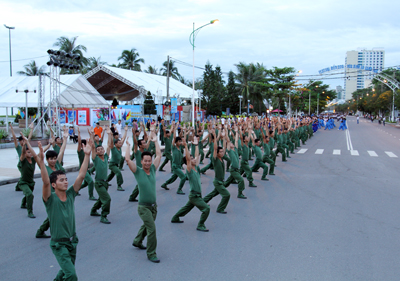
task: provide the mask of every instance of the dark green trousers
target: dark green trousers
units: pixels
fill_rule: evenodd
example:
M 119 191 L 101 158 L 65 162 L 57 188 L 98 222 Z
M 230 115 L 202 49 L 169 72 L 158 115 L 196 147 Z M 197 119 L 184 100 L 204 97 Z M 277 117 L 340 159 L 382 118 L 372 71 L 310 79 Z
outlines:
M 101 207 L 102 209 L 101 216 L 106 218 L 110 211 L 111 198 L 108 192 L 108 185 L 107 181 L 96 181 L 95 184 L 95 188 L 99 196 L 98 200 L 96 201 L 91 210 L 92 212 L 96 212 Z
M 215 179 L 214 180 L 213 182 L 215 189 L 208 194 L 208 195 L 204 197 L 204 202 L 208 203 L 208 202 L 219 194 L 222 196 L 221 202 L 220 203 L 217 208 L 218 213 L 219 212 L 223 212 L 227 206 L 230 199 L 230 195 L 229 191 L 225 188 L 224 183 L 223 181 L 219 181 Z
M 248 161 L 241 161 L 240 172 L 239 172 L 241 176 L 244 172 L 246 175 L 247 179 L 251 184 L 253 181 L 252 172 L 250 167 L 248 163 Z
M 132 201 L 136 199 L 139 193 L 138 185 L 136 185 L 132 193 L 129 198 L 129 201 Z
M 125 158 L 123 157 L 122 156 L 119 164 L 119 169 L 122 169 L 125 161 Z
M 251 167 L 252 172 L 257 172 L 259 168 L 263 168 L 263 171 L 262 178 L 266 178 L 266 177 L 268 174 L 268 166 L 261 161 L 263 160 L 256 159 L 256 160 L 252 168 Z
M 294 153 L 294 146 L 293 142 L 289 141 L 287 144 L 288 147 L 290 152 L 293 153 Z
M 179 177 L 180 179 L 180 183 L 178 189 L 178 191 L 181 191 L 187 178 L 185 174 L 181 169 L 176 167 L 172 167 L 172 170 L 173 174 L 170 179 L 169 179 L 163 184 L 166 186 L 172 183 Z
M 240 196 L 245 188 L 244 180 L 240 173 L 240 169 L 230 168 L 229 173 L 230 171 L 230 175 L 226 181 L 225 180 L 224 186 L 227 187 L 235 180 L 238 182 L 238 196 L 239 194 Z
M 58 263 L 61 268 L 54 280 L 59 281 L 69 280 L 70 281 L 74 281 L 78 280 L 75 268 L 76 252 L 76 248 L 79 241 L 76 235 L 71 241 L 63 242 L 56 242 L 52 240 L 50 242 L 50 246 L 55 257 Z
M 92 178 L 89 173 L 88 171 L 85 176 L 84 180 L 80 188 L 81 189 L 86 188 L 84 187 L 88 186 L 88 191 L 89 197 L 93 197 L 94 186 L 94 182 Z
M 226 155 L 223 156 L 225 157 L 221 158 L 226 161 L 226 169 L 228 172 L 231 164 L 231 161 L 229 157 Z
M 134 240 L 133 243 L 137 245 L 141 244 L 147 235 L 147 255 L 149 258 L 157 256 L 156 251 L 157 244 L 156 229 L 155 222 L 157 214 L 157 205 L 151 206 L 144 206 L 139 203 L 138 208 L 138 213 L 143 222 L 143 224 L 140 228 L 137 235 Z
M 197 207 L 202 213 L 199 221 L 197 227 L 205 227 L 205 222 L 209 216 L 210 208 L 208 205 L 201 196 L 200 194 L 196 194 L 190 193 L 189 196 L 189 200 L 186 205 L 181 208 L 173 217 L 172 220 L 176 220 L 180 217 L 182 217 L 189 213 L 194 207 Z
M 205 157 L 206 158 L 208 158 L 209 157 L 211 153 L 211 149 L 209 149 Z
M 118 186 L 122 186 L 123 182 L 123 179 L 121 171 L 118 166 L 117 164 L 113 163 L 109 163 L 109 168 L 111 171 L 107 178 L 107 182 L 110 182 L 113 178 L 115 174 L 117 178 L 117 184 Z
M 43 232 L 47 231 L 50 227 L 49 221 L 48 216 L 39 228 L 38 232 Z
M 284 147 L 280 145 L 280 146 L 277 147 L 277 154 L 279 151 L 282 155 L 282 161 L 286 161 L 286 153 Z
M 21 179 L 18 183 L 20 189 L 23 191 L 24 197 L 22 200 L 21 205 L 26 205 L 28 213 L 33 212 L 33 201 L 34 197 L 33 192 L 35 184 L 35 182 L 29 182 L 21 181 Z
M 205 155 L 203 150 L 201 150 L 203 149 L 199 150 L 199 153 L 201 158 L 200 159 L 200 163 L 202 163 L 204 159 Z
M 263 161 L 264 163 L 268 163 L 270 165 L 269 170 L 269 174 L 274 174 L 275 161 L 274 163 L 273 159 L 266 155 L 263 156 Z
M 172 172 L 172 155 L 169 153 L 165 153 L 165 159 L 161 165 L 159 169 L 160 170 L 162 170 L 167 163 L 170 162 L 171 170 Z

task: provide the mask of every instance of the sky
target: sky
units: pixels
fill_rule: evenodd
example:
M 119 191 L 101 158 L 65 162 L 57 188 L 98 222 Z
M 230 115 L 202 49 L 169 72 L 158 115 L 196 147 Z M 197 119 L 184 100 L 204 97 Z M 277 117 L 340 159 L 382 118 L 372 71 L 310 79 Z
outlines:
M 4 24 L 15 27 L 11 32 L 13 77 L 34 57 L 38 65 L 44 65 L 48 59 L 46 51 L 52 47 L 57 38 L 64 36 L 69 38 L 78 36 L 77 43 L 87 47 L 86 57 L 98 57 L 110 64 L 116 63 L 123 50 L 135 48 L 145 61 L 142 70 L 150 65 L 160 69 L 167 56 L 192 64 L 193 51 L 188 39 L 194 24 L 196 28 L 207 23 L 211 20 L 218 19 L 220 23 L 203 27 L 195 40 L 195 65 L 202 67 L 208 62 L 215 66 L 220 66 L 223 72 L 236 71 L 235 65 L 240 62 L 251 63 L 263 63 L 267 68 L 278 67 L 294 67 L 297 71 L 302 70 L 299 79 L 306 84 L 309 75 L 318 75 L 318 70 L 334 65 L 344 64 L 346 51 L 355 50 L 360 47 L 370 49 L 376 47 L 385 47 L 385 67 L 400 65 L 400 22 L 398 18 L 400 2 L 383 0 L 384 1 L 326 0 L 315 1 L 269 0 L 228 1 L 208 0 L 131 1 L 123 0 L 70 1 L 20 0 L 16 1 L 0 0 L 0 17 Z M 0 29 L 0 77 L 10 76 L 9 53 L 9 31 L 3 25 Z M 191 81 L 193 74 L 191 67 L 176 63 L 180 74 Z M 333 88 L 339 85 L 343 86 L 343 79 L 322 80 Z M 195 69 L 195 78 L 202 77 L 202 69 Z

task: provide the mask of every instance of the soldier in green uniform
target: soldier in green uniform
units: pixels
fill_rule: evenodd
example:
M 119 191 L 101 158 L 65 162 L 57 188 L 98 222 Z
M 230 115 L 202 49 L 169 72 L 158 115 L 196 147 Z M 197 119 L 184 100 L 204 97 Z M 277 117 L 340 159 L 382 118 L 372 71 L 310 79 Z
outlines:
M 210 158 L 210 162 L 209 164 L 205 166 L 200 170 L 201 174 L 205 174 L 205 172 L 209 169 L 214 169 L 213 165 L 214 159 L 213 155 L 214 149 L 214 140 L 216 137 L 216 131 L 212 129 L 212 127 L 210 124 L 208 131 L 208 135 L 209 151 L 211 156 Z
M 217 213 L 225 214 L 227 213 L 225 210 L 227 206 L 230 199 L 230 195 L 229 191 L 225 188 L 224 184 L 225 172 L 225 167 L 224 162 L 222 158 L 224 157 L 225 153 L 224 147 L 226 147 L 226 141 L 224 141 L 223 147 L 218 147 L 218 142 L 220 139 L 224 139 L 225 135 L 225 131 L 221 131 L 221 127 L 219 127 L 219 136 L 214 139 L 214 153 L 213 151 L 214 165 L 215 177 L 213 181 L 214 186 L 214 190 L 204 197 L 204 202 L 208 203 L 212 199 L 219 194 L 222 196 L 221 201 L 217 208 Z
M 15 134 L 11 123 L 9 123 L 13 139 L 16 151 L 17 151 L 18 157 L 19 158 L 20 158 L 22 150 L 22 147 L 23 139 L 21 136 L 17 138 Z M 29 127 L 30 127 L 31 130 L 30 130 L 28 138 L 28 141 L 30 141 L 33 133 L 33 123 L 31 123 Z M 19 187 L 17 182 L 17 184 L 15 187 L 15 191 L 22 191 Z M 19 167 L 18 168 L 19 170 Z
M 187 179 L 186 175 L 182 172 L 182 160 L 183 156 L 181 150 L 180 152 L 180 148 L 182 144 L 182 139 L 179 137 L 175 137 L 177 138 L 173 138 L 172 145 L 172 159 L 173 157 L 172 166 L 172 170 L 173 174 L 170 179 L 168 179 L 165 183 L 160 186 L 168 191 L 170 189 L 166 186 L 172 183 L 179 177 L 180 179 L 180 183 L 178 188 L 177 193 L 178 194 L 184 195 L 185 194 L 182 190 L 184 184 Z M 174 137 L 175 133 L 175 127 L 173 132 L 172 130 L 172 134 Z
M 101 139 L 96 133 L 94 136 L 94 145 L 95 147 L 100 146 L 102 146 L 104 138 L 105 133 L 105 131 L 106 133 L 105 126 L 102 131 Z M 88 171 L 90 175 L 94 174 L 95 170 L 94 164 L 93 167 Z M 78 128 L 78 133 L 79 131 L 79 126 Z
M 252 168 L 252 172 L 257 172 L 259 168 L 263 168 L 263 173 L 261 179 L 261 180 L 265 180 L 268 181 L 267 174 L 268 176 L 268 167 L 263 161 L 263 155 L 260 148 L 261 144 L 261 143 L 260 139 L 256 138 L 255 140 L 255 137 L 254 132 L 252 132 L 252 140 L 254 140 L 254 144 L 253 148 L 255 152 L 256 156 L 256 160 Z
M 199 137 L 195 136 L 191 147 L 195 147 L 195 158 L 190 154 L 186 142 L 184 142 L 185 150 L 185 157 L 183 160 L 186 166 L 187 174 L 189 181 L 190 187 L 189 200 L 185 206 L 183 207 L 172 217 L 171 222 L 174 223 L 182 223 L 184 222 L 178 218 L 184 216 L 192 210 L 196 206 L 202 213 L 196 229 L 200 231 L 206 232 L 210 231 L 205 227 L 205 222 L 209 215 L 210 208 L 207 204 L 202 197 L 200 177 L 199 161 L 200 161 L 198 145 L 199 143 Z
M 46 152 L 46 158 L 48 165 L 46 166 L 47 172 L 49 176 L 54 172 L 57 171 L 61 171 L 65 173 L 65 169 L 63 168 L 61 164 L 64 154 L 66 146 L 68 136 L 69 136 L 68 132 L 66 128 L 64 128 L 63 141 L 59 154 L 57 154 L 54 150 L 50 150 Z M 45 231 L 49 230 L 50 225 L 49 218 L 46 218 L 42 225 L 38 229 L 36 234 L 36 238 L 50 238 L 50 236 L 46 235 Z M 54 190 L 52 187 L 52 192 L 54 192 Z
M 270 145 L 269 146 L 270 139 L 268 130 L 268 126 L 265 131 L 266 131 L 266 135 L 262 129 L 263 144 L 264 156 L 263 154 L 262 160 L 264 163 L 268 163 L 270 165 L 269 170 L 269 175 L 275 175 L 274 173 L 275 163 L 271 156 L 271 152 Z
M 236 181 L 238 184 L 238 195 L 237 197 L 241 199 L 247 199 L 247 197 L 243 194 L 243 190 L 245 189 L 244 179 L 243 178 L 240 174 L 239 157 L 238 152 L 238 140 L 239 138 L 238 129 L 235 125 L 234 129 L 235 133 L 235 144 L 232 143 L 229 138 L 226 138 L 227 144 L 227 149 L 229 157 L 231 160 L 230 175 L 227 180 L 224 184 L 225 187 L 227 187 L 232 183 Z
M 165 126 L 163 126 L 164 136 L 165 149 L 164 151 L 165 159 L 161 166 L 160 165 L 159 171 L 166 171 L 162 169 L 164 168 L 164 167 L 170 160 L 171 169 L 171 173 L 172 171 L 172 157 L 171 153 L 172 149 L 172 141 L 174 137 L 175 136 L 171 134 L 169 130 L 166 130 Z M 173 122 L 171 127 L 171 131 L 174 132 L 175 130 L 175 123 Z
M 21 134 L 24 141 L 22 148 L 20 159 L 18 165 L 19 171 L 20 169 L 21 176 L 18 183 L 19 188 L 23 191 L 24 197 L 21 204 L 21 208 L 27 209 L 29 218 L 35 218 L 35 215 L 33 213 L 33 201 L 34 197 L 33 192 L 35 184 L 34 179 L 34 173 L 36 164 L 38 157 L 32 148 L 27 138 Z
M 119 167 L 122 156 L 122 147 L 125 141 L 127 133 L 128 127 L 129 126 L 125 126 L 124 130 L 124 134 L 121 140 L 119 139 L 114 139 L 111 143 L 111 158 L 109 162 L 109 168 L 111 171 L 107 178 L 107 183 L 111 181 L 116 174 L 117 180 L 117 190 L 120 191 L 125 191 L 122 187 L 123 181 L 123 179 L 121 171 Z
M 242 151 L 243 151 L 241 160 L 240 165 L 240 172 L 241 176 L 244 172 L 249 183 L 249 187 L 257 187 L 253 182 L 252 172 L 248 162 L 249 160 L 249 154 L 250 156 L 249 149 L 250 149 L 248 145 L 249 141 L 249 137 L 250 131 L 249 133 L 249 128 L 247 128 L 247 134 L 249 135 L 242 135 L 243 139 L 242 140 Z
M 152 164 L 152 155 L 148 152 L 143 152 L 141 156 L 141 161 L 142 167 L 137 167 L 135 163 L 130 160 L 130 145 L 128 141 L 126 151 L 125 158 L 130 169 L 134 175 L 139 187 L 139 194 L 138 213 L 144 224 L 140 228 L 137 235 L 133 241 L 132 245 L 140 249 L 147 249 L 147 256 L 150 261 L 158 264 L 160 261 L 157 256 L 156 250 L 157 244 L 156 229 L 155 222 L 157 214 L 156 193 L 156 173 L 157 169 L 160 164 L 162 154 L 157 140 L 157 136 L 153 133 L 151 135 L 151 140 L 156 144 L 156 156 Z M 147 247 L 143 245 L 143 241 L 147 235 Z
M 85 178 L 82 184 L 81 189 L 85 188 L 87 185 L 88 187 L 89 200 L 97 201 L 96 200 L 98 199 L 95 198 L 93 193 L 94 189 L 94 182 L 92 178 L 89 173 L 88 171 L 85 176 Z M 82 164 L 85 157 L 84 151 L 83 150 L 83 146 L 86 145 L 86 140 L 81 140 L 80 130 L 78 126 L 78 142 L 77 151 L 79 162 L 79 166 L 80 168 Z M 95 138 L 98 138 L 97 134 L 96 136 L 95 134 Z M 99 140 L 97 143 L 100 143 Z M 95 142 L 96 143 L 96 139 Z
M 133 139 L 134 143 L 134 149 L 133 151 L 135 155 L 136 166 L 142 168 L 141 159 L 142 159 L 141 156 L 145 151 L 144 147 L 145 147 L 144 139 L 140 140 L 138 140 L 134 137 Z M 131 202 L 135 202 L 137 201 L 136 199 L 139 193 L 139 191 L 138 184 L 137 184 L 134 189 L 132 193 L 129 198 L 130 203 Z
M 38 162 L 41 168 L 41 175 L 43 183 L 42 197 L 50 223 L 50 228 L 51 236 L 50 247 L 61 269 L 54 280 L 78 280 L 77 274 L 75 268 L 76 252 L 76 248 L 79 241 L 76 232 L 74 201 L 83 181 L 88 168 L 89 159 L 93 143 L 89 140 L 89 144 L 84 148 L 85 157 L 81 167 L 77 178 L 72 186 L 68 188 L 68 181 L 64 171 L 55 171 L 49 176 L 43 160 L 44 156 L 41 144 L 39 144 L 41 158 Z M 54 188 L 54 192 L 51 191 L 51 187 Z
M 143 128 L 144 127 L 140 127 L 140 130 L 134 130 L 136 129 L 132 128 L 133 137 L 137 138 L 135 139 L 138 140 L 141 133 L 141 131 Z M 131 158 L 132 161 L 135 157 L 135 154 L 134 153 L 132 153 Z M 132 147 L 132 152 L 133 152 L 133 148 Z
M 97 192 L 99 197 L 93 206 L 90 213 L 91 216 L 101 216 L 100 222 L 106 224 L 111 224 L 107 218 L 107 217 L 110 212 L 110 208 L 111 198 L 108 192 L 108 184 L 107 179 L 108 163 L 109 155 L 110 151 L 113 146 L 113 139 L 111 130 L 107 126 L 106 131 L 108 135 L 108 143 L 107 150 L 106 154 L 103 146 L 92 147 L 92 159 L 95 166 L 96 171 L 95 182 L 95 188 Z M 93 143 L 94 134 L 93 129 L 90 132 L 90 138 Z M 101 207 L 102 211 L 100 215 L 97 211 Z
M 282 155 L 282 160 L 283 162 L 287 162 L 286 158 L 286 154 L 284 142 L 283 137 L 283 131 L 282 126 L 278 126 L 277 144 L 277 154 L 279 151 Z

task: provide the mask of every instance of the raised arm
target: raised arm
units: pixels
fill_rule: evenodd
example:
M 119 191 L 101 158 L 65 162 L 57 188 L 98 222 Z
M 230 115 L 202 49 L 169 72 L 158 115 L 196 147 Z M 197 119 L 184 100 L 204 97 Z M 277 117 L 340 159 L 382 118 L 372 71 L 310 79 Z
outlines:
M 187 171 L 190 172 L 192 168 L 190 153 L 186 141 L 184 141 L 183 144 L 185 148 L 185 155 L 186 161 Z
M 127 162 L 128 166 L 133 173 L 135 173 L 137 169 L 136 163 L 130 159 L 130 154 L 131 146 L 129 142 L 129 136 L 126 141 L 126 145 L 125 160 Z M 134 136 L 134 142 L 136 138 Z
M 92 151 L 92 146 L 94 146 L 94 142 L 90 139 L 85 143 L 87 143 L 85 146 L 83 143 L 83 150 L 85 154 L 85 156 L 80 169 L 79 172 L 79 173 L 73 185 L 73 189 L 77 194 L 85 177 L 87 172 L 89 161 L 90 155 Z
M 110 156 L 110 150 L 113 148 L 114 144 L 113 138 L 113 134 L 111 130 L 107 130 L 108 138 L 108 143 L 106 152 L 108 156 L 109 154 Z
M 26 146 L 27 146 L 36 162 L 40 161 L 37 154 L 36 153 L 31 146 L 30 143 L 26 137 L 21 133 L 21 135 L 24 140 L 24 144 L 22 150 L 21 156 L 20 158 L 21 162 L 24 158 L 25 159 Z
M 103 128 L 102 133 L 100 141 L 103 142 L 105 133 L 106 132 L 106 128 L 104 125 Z
M 91 128 L 89 129 L 88 127 L 88 131 L 90 139 L 93 143 L 92 148 L 92 160 L 94 160 L 95 159 L 97 154 L 96 153 L 96 147 L 94 143 L 94 132 L 93 128 Z
M 162 156 L 161 150 L 157 139 L 157 136 L 154 132 L 152 138 L 152 139 L 155 144 L 156 150 L 156 156 L 153 163 L 155 167 L 155 168 L 157 171 L 160 164 Z
M 57 161 L 60 163 L 60 165 L 63 159 L 64 154 L 67 142 L 68 137 L 69 135 L 68 130 L 65 126 L 64 128 L 63 137 L 63 143 L 60 149 L 59 156 L 58 154 Z
M 16 149 L 18 146 L 18 141 L 15 135 L 15 133 L 13 129 L 13 127 L 11 123 L 11 122 L 9 123 L 13 139 L 15 147 Z
M 214 136 L 214 149 L 213 156 L 215 160 L 217 157 L 218 141 L 219 140 L 221 135 L 221 131 L 219 131 L 219 133 L 218 137 Z
M 123 145 L 127 136 L 128 127 L 127 124 L 124 128 L 124 134 L 121 141 L 122 143 Z
M 81 143 L 81 138 L 80 131 L 79 127 L 77 128 L 78 132 L 78 142 L 77 151 L 80 152 L 82 148 Z M 89 136 L 90 138 L 90 133 Z
M 38 143 L 39 151 L 39 161 L 37 162 L 40 168 L 41 172 L 41 176 L 43 184 L 42 191 L 42 197 L 45 203 L 47 201 L 51 194 L 50 181 L 49 176 L 47 170 L 45 166 L 44 159 L 44 151 L 42 146 L 40 142 Z

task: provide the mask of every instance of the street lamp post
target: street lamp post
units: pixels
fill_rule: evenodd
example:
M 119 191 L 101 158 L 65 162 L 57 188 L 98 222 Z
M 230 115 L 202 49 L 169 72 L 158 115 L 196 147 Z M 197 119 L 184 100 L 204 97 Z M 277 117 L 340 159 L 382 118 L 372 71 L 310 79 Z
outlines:
M 243 96 L 241 95 L 238 96 L 240 100 L 239 116 L 240 114 L 241 116 L 241 103 Z
M 9 47 L 10 63 L 10 75 L 12 78 L 12 63 L 11 48 L 11 29 L 15 29 L 15 27 L 11 27 L 4 24 L 4 25 L 9 31 Z
M 219 21 L 218 19 L 214 20 L 213 20 L 206 24 L 196 29 L 195 28 L 195 23 L 193 23 L 193 31 L 190 35 L 189 40 L 193 48 L 193 82 L 192 86 L 193 90 L 192 95 L 192 125 L 193 127 L 195 122 L 194 120 L 195 110 L 194 101 L 195 83 L 195 76 L 194 72 L 195 68 L 194 63 L 195 45 L 195 39 L 200 29 L 208 25 L 213 24 Z

